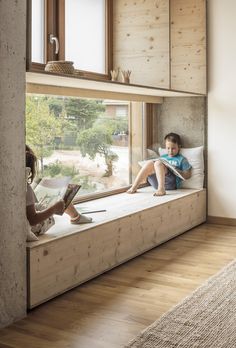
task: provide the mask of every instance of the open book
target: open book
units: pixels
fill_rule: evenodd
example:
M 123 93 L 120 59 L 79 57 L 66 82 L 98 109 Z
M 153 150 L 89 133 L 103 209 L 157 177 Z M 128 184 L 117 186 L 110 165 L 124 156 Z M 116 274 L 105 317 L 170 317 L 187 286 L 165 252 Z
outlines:
M 43 178 L 39 180 L 32 186 L 37 199 L 38 203 L 47 208 L 51 206 L 61 199 L 63 199 L 65 203 L 65 210 L 73 199 L 81 186 L 76 184 L 69 183 L 71 179 L 70 177 L 63 177 L 61 178 Z
M 160 157 L 156 158 L 147 160 L 139 161 L 138 163 L 142 168 L 146 162 L 152 160 L 150 161 L 156 162 L 154 161 L 160 160 L 171 172 L 177 176 L 182 180 L 186 180 L 178 171 L 175 166 L 171 165 L 165 158 Z

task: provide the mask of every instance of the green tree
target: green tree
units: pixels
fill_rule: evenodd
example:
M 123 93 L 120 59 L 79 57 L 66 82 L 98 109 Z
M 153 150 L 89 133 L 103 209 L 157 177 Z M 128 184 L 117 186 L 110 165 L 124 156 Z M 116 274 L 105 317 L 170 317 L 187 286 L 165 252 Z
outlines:
M 100 118 L 96 121 L 95 125 L 98 125 L 107 128 L 112 133 L 110 134 L 128 133 L 128 119 L 126 118 L 120 118 L 112 119 L 105 117 L 107 118 Z
M 75 124 L 76 124 L 78 133 L 79 132 L 92 127 L 94 122 L 99 116 L 105 112 L 105 107 L 102 102 L 103 101 L 97 100 L 84 99 L 74 98 L 65 98 L 65 108 L 67 119 L 71 122 Z
M 27 96 L 26 101 L 26 139 L 27 143 L 33 147 L 41 163 L 41 170 L 43 174 L 43 158 L 50 155 L 50 149 L 54 141 L 55 137 L 61 136 L 62 132 L 62 127 L 63 123 L 61 117 L 55 117 L 54 113 L 50 111 L 47 99 L 41 97 L 31 96 Z
M 60 117 L 64 112 L 65 107 L 64 103 L 64 99 L 63 97 L 45 96 L 45 100 L 46 99 L 49 106 L 50 111 L 54 113 L 55 117 Z
M 84 156 L 89 155 L 90 159 L 94 159 L 97 153 L 104 156 L 105 162 L 107 167 L 106 172 L 104 176 L 111 176 L 113 173 L 113 162 L 118 160 L 118 155 L 110 149 L 112 142 L 112 138 L 111 134 L 109 130 L 103 127 L 99 126 L 93 126 L 95 127 L 80 132 L 77 142 L 80 148 L 83 157 Z

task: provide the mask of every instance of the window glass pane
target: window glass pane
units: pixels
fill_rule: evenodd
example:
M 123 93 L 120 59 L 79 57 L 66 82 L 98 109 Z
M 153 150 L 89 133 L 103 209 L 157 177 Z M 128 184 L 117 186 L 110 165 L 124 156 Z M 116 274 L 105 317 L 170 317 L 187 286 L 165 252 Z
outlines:
M 44 0 L 33 0 L 32 3 L 32 43 L 31 41 L 32 49 L 32 62 L 42 63 L 46 63 L 45 62 L 44 56 L 45 58 L 44 46 Z
M 85 99 L 66 97 L 39 95 L 28 94 L 26 100 L 26 137 L 27 143 L 36 153 L 39 160 L 39 176 L 55 177 L 60 176 L 71 176 L 72 182 L 81 184 L 82 186 L 78 194 L 80 198 L 83 194 L 99 192 L 103 192 L 107 190 L 116 189 L 129 185 L 129 176 L 130 164 L 128 140 L 129 136 L 129 102 L 107 100 Z M 122 105 L 122 115 L 120 116 L 118 110 Z
M 106 73 L 105 60 L 105 48 L 106 44 L 105 39 L 105 30 L 106 26 L 105 19 L 106 19 L 105 12 L 105 0 L 65 0 L 65 58 L 74 62 L 75 68 L 82 70 L 100 73 Z

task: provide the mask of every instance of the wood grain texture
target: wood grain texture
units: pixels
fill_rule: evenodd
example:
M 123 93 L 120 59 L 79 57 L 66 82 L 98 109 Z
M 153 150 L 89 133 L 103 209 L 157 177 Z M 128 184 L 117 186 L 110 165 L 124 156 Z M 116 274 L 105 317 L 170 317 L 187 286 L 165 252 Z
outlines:
M 114 67 L 119 67 L 123 70 L 132 70 L 131 79 L 132 83 L 169 88 L 169 1 L 165 0 L 134 0 L 119 0 L 114 2 L 113 45 L 113 63 Z
M 107 91 L 93 90 L 83 88 L 69 87 L 51 86 L 47 85 L 27 84 L 27 93 L 46 94 L 59 96 L 58 95 L 73 97 L 84 98 L 108 99 L 116 100 L 135 101 L 159 104 L 163 102 L 163 98 L 159 96 L 152 96 L 140 94 L 135 93 L 135 94 L 130 93 L 114 92 Z
M 171 89 L 174 89 L 186 91 L 193 91 L 205 94 L 206 92 L 206 0 L 170 0 L 171 36 Z
M 40 348 L 63 348 L 67 347 L 86 348 L 90 347 L 97 348 L 115 348 L 122 347 L 142 330 L 188 295 L 206 280 L 235 258 L 236 254 L 236 227 L 203 224 L 140 256 L 116 268 L 33 310 L 28 313 L 28 317 L 0 331 L 0 347 L 15 348 L 35 347 Z
M 209 223 L 221 225 L 234 226 L 236 226 L 236 219 L 234 218 L 230 218 L 214 216 L 207 216 L 207 222 Z
M 134 203 L 139 196 L 148 202 L 148 196 L 140 194 L 133 195 L 121 194 L 119 199 L 112 197 L 114 207 L 122 205 L 124 209 L 113 209 L 106 213 L 107 217 L 103 222 L 95 221 L 93 225 L 84 227 L 82 232 L 79 228 L 77 232 L 69 233 L 66 229 L 63 237 L 50 238 L 49 232 L 45 237 L 48 241 L 32 243 L 28 250 L 28 267 L 29 271 L 28 304 L 31 308 L 72 288 L 148 250 L 205 221 L 206 217 L 206 190 L 201 190 L 188 194 L 174 195 L 175 199 L 168 200 L 161 205 L 149 191 L 149 207 L 144 208 L 140 203 L 136 205 L 135 211 L 130 212 L 130 198 Z
M 32 93 L 51 94 L 54 88 L 55 91 L 57 87 L 59 95 L 63 95 L 63 91 L 60 92 L 60 88 L 65 90 L 65 95 L 69 95 L 70 91 L 72 96 L 79 96 L 80 90 L 85 93 L 91 93 L 86 97 L 94 97 L 93 93 L 100 93 L 101 98 L 103 92 L 106 99 L 106 92 L 116 94 L 137 95 L 141 101 L 145 101 L 145 99 L 142 100 L 142 96 L 153 97 L 185 97 L 202 96 L 199 94 L 170 90 L 163 88 L 161 88 L 146 86 L 140 83 L 139 85 L 131 83 L 127 84 L 121 82 L 105 81 L 92 80 L 91 78 L 76 76 L 78 75 L 58 75 L 51 73 L 27 72 L 26 74 L 27 92 Z M 75 91 L 76 88 L 78 92 Z M 149 102 L 154 102 L 155 100 Z

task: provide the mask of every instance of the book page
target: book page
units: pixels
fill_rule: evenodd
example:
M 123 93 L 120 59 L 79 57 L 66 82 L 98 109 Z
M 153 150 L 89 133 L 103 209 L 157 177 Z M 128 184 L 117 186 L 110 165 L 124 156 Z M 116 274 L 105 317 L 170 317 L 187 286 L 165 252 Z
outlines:
M 81 185 L 73 184 L 68 184 L 68 186 L 64 196 L 63 199 L 65 203 L 65 209 L 67 208 L 72 201 L 75 196 L 81 187 Z
M 39 182 L 34 191 L 35 194 L 38 202 L 46 208 L 50 207 L 51 206 L 64 197 L 65 194 L 70 180 L 72 178 L 68 177 L 64 177 L 60 178 L 44 178 Z
M 178 170 L 165 159 L 160 157 L 159 160 L 174 174 L 183 180 L 187 180 L 178 172 Z
M 138 163 L 142 168 L 148 161 L 152 161 L 154 162 L 158 160 L 160 160 L 169 170 L 173 172 L 173 174 L 174 174 L 183 180 L 186 180 L 177 170 L 174 166 L 169 163 L 165 158 L 159 157 L 157 158 L 149 159 L 141 161 L 138 161 Z
M 138 163 L 142 168 L 147 162 L 151 161 L 154 162 L 158 160 L 159 159 L 161 158 L 159 157 L 157 158 L 153 158 L 140 161 L 138 161 Z

